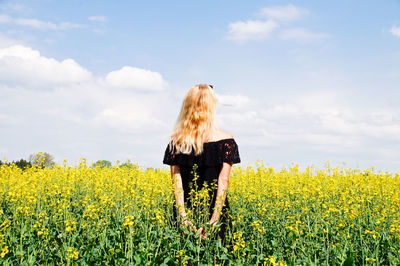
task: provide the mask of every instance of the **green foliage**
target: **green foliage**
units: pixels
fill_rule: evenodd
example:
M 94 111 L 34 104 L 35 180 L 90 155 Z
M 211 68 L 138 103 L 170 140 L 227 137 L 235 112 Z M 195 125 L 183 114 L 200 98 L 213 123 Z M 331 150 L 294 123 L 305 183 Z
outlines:
M 131 160 L 127 159 L 129 160 L 125 160 L 127 161 L 119 166 L 122 167 L 126 167 L 130 169 L 139 169 L 139 167 L 138 163 L 133 163 Z
M 33 165 L 30 162 L 23 159 L 18 160 L 20 161 L 4 162 L 3 163 L 0 159 L 0 165 L 8 165 L 8 166 L 12 164 L 13 164 L 22 169 L 23 170 L 27 169 L 25 168 L 29 168 Z
M 112 166 L 111 162 L 106 160 L 99 160 L 94 163 L 92 165 L 93 168 L 103 168 L 108 167 L 106 168 L 111 168 Z

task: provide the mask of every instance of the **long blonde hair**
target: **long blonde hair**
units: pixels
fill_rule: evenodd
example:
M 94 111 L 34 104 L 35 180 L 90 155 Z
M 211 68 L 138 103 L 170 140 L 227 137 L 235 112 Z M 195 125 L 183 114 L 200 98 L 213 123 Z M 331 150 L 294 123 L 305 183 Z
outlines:
M 171 148 L 175 147 L 175 152 L 178 153 L 190 154 L 194 148 L 195 155 L 200 155 L 203 151 L 203 145 L 205 138 L 209 138 L 211 131 L 214 127 L 215 123 L 215 112 L 217 101 L 216 96 L 211 86 L 204 84 L 197 84 L 188 91 L 183 101 L 180 113 L 170 140 Z

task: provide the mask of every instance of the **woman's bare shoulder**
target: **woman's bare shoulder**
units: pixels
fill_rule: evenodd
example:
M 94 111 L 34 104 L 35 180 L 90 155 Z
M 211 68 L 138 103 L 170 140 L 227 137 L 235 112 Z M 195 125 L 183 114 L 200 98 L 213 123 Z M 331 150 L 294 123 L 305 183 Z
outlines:
M 220 140 L 225 139 L 234 138 L 233 135 L 221 129 L 217 129 L 216 132 L 216 134 L 215 139 Z

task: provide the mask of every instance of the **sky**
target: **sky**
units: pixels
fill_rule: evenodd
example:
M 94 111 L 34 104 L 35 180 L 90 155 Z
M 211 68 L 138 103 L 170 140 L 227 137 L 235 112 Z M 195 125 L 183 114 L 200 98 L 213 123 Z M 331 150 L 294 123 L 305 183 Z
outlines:
M 241 1 L 235 0 L 205 1 L 58 1 L 52 0 L 4 1 L 0 2 L 0 160 L 28 159 L 29 155 L 41 151 L 53 154 L 59 164 L 65 159 L 72 164 L 85 157 L 90 164 L 98 160 L 121 161 L 130 160 L 146 167 L 166 167 L 162 161 L 168 138 L 175 124 L 185 93 L 194 85 L 200 83 L 213 84 L 218 99 L 217 126 L 232 134 L 237 142 L 243 167 L 255 165 L 260 159 L 264 165 L 280 168 L 292 165 L 324 167 L 328 163 L 334 166 L 366 169 L 372 167 L 380 171 L 393 173 L 400 170 L 400 0 L 370 1 L 275 1 L 265 0 Z

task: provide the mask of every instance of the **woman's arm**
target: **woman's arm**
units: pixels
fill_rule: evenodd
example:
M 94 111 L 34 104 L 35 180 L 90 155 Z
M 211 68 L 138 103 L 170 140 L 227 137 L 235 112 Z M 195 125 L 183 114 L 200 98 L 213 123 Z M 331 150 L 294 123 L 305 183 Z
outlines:
M 180 213 L 181 220 L 185 220 L 186 215 L 185 211 L 184 202 L 184 195 L 182 183 L 182 179 L 180 174 L 180 170 L 178 165 L 171 165 L 171 175 L 174 187 L 174 190 L 175 198 L 178 209 L 179 215 Z
M 186 227 L 189 226 L 190 230 L 194 232 L 198 229 L 193 225 L 191 221 L 186 218 L 186 214 L 184 204 L 184 194 L 181 175 L 180 174 L 180 170 L 178 165 L 171 165 L 171 175 L 174 186 L 174 190 L 175 198 L 178 209 L 181 224 Z
M 224 205 L 227 193 L 229 184 L 229 177 L 231 169 L 232 163 L 228 163 L 224 162 L 218 178 L 218 185 L 216 199 L 214 210 L 213 214 L 209 222 L 210 224 L 214 224 L 218 222 L 223 206 Z

